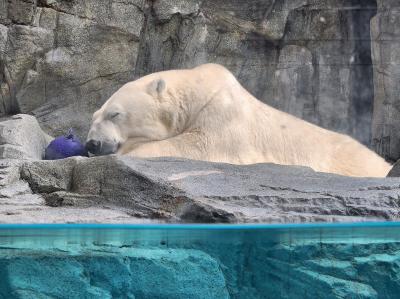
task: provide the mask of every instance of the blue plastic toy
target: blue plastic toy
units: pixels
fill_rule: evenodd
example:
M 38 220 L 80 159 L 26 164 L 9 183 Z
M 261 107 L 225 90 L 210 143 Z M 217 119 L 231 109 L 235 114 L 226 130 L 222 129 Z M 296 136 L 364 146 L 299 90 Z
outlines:
M 88 153 L 85 147 L 76 136 L 74 136 L 72 129 L 70 129 L 67 136 L 61 136 L 56 138 L 52 141 L 50 143 L 47 147 L 45 151 L 45 160 L 52 160 L 63 159 L 68 157 L 77 156 L 88 156 Z

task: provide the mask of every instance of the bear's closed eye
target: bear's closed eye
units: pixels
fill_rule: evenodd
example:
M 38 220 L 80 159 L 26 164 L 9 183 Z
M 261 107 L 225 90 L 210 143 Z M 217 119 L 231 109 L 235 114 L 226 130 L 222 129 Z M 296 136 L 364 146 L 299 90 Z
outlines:
M 110 116 L 108 116 L 112 119 L 115 118 L 121 114 L 119 112 L 115 112 L 115 113 L 110 114 Z

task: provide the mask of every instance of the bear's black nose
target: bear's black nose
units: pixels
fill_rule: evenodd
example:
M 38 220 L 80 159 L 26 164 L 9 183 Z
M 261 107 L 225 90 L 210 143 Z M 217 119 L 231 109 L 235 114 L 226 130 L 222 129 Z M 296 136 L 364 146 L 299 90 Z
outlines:
M 91 139 L 92 140 L 87 141 L 86 146 L 87 151 L 88 151 L 93 154 L 95 154 L 99 153 L 101 147 L 101 143 L 100 141 Z

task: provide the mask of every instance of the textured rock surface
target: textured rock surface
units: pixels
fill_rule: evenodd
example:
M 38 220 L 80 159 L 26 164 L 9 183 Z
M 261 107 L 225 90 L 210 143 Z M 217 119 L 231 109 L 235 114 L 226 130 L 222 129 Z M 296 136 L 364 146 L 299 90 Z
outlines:
M 5 112 L 12 113 L 16 111 L 35 114 L 46 130 L 55 135 L 60 135 L 70 127 L 74 127 L 82 136 L 86 132 L 91 114 L 122 84 L 132 79 L 144 16 L 142 12 L 143 1 L 113 1 L 109 0 L 95 1 L 44 1 L 0 1 L 9 6 L 5 17 L 0 18 L 0 22 L 4 24 L 0 29 L 0 60 L 1 98 Z
M 388 177 L 400 177 L 400 160 L 398 160 L 393 166 L 391 170 L 388 175 Z
M 313 243 L 293 244 L 261 249 L 252 261 L 250 268 L 257 267 L 258 271 L 254 286 L 260 294 L 268 294 L 274 298 L 359 298 L 395 298 L 400 290 L 397 268 L 400 262 L 399 256 L 399 242 L 377 244 L 366 242 L 354 243 L 344 240 L 333 243 L 323 241 L 319 244 Z M 262 263 L 264 267 L 258 267 Z
M 265 227 L 246 226 L 180 227 L 163 226 L 109 227 L 50 227 L 8 227 L 0 230 L 0 298 L 7 298 L 182 298 L 230 298 L 234 299 L 289 298 L 297 299 L 310 298 L 338 298 L 389 299 L 396 298 L 400 290 L 399 273 L 400 257 L 399 224 L 387 226 L 381 224 L 374 226 L 369 225 Z
M 0 159 L 32 159 L 39 160 L 43 158 L 44 154 L 44 150 L 52 138 L 43 132 L 36 119 L 32 116 L 24 114 L 19 114 L 9 118 L 0 120 Z
M 398 203 L 400 191 L 400 178 L 372 179 L 351 178 L 315 172 L 306 168 L 261 164 L 249 166 L 240 166 L 174 159 L 158 159 L 142 160 L 125 157 L 107 156 L 94 158 L 72 158 L 55 161 L 33 161 L 17 162 L 13 160 L 4 160 L 3 176 L 7 183 L 0 191 L 0 222 L 113 222 L 117 223 L 160 222 L 186 222 L 241 223 L 264 222 L 268 223 L 337 221 L 341 222 L 387 220 L 400 220 L 400 209 Z
M 3 278 L 0 284 L 0 296 L 7 298 L 129 298 L 173 298 L 180 299 L 193 298 L 197 299 L 210 298 L 220 299 L 229 298 L 224 277 L 217 262 L 207 254 L 197 250 L 161 249 L 140 249 L 130 250 L 114 248 L 100 248 L 88 255 L 83 252 L 79 254 L 63 253 L 55 254 L 51 251 L 19 252 L 15 257 L 10 250 L 6 257 L 3 249 L 0 259 L 0 272 Z
M 52 135 L 60 135 L 73 126 L 82 138 L 87 132 L 90 115 L 122 84 L 145 74 L 166 69 L 189 67 L 206 62 L 218 62 L 229 68 L 246 88 L 263 101 L 325 127 L 350 134 L 366 144 L 370 143 L 373 90 L 369 27 L 370 19 L 376 12 L 376 0 L 327 1 L 313 0 L 253 0 L 249 1 L 213 0 L 192 0 L 188 1 L 162 0 L 155 1 L 145 0 L 100 0 L 70 1 L 66 0 L 14 1 L 0 0 L 0 99 L 2 110 L 7 113 L 21 112 L 35 114 L 46 131 Z
M 375 103 L 374 109 L 373 140 L 373 144 L 378 153 L 384 156 L 388 159 L 394 161 L 400 158 L 400 70 L 399 66 L 400 62 L 400 3 L 397 1 L 379 0 L 379 12 L 373 19 L 371 23 L 371 28 L 374 69 Z

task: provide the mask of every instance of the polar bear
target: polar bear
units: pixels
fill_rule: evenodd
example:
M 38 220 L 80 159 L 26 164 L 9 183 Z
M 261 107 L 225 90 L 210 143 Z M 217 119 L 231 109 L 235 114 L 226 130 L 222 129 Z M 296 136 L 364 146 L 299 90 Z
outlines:
M 272 163 L 290 165 L 308 166 L 316 171 L 363 177 L 384 177 L 392 167 L 375 153 L 350 137 L 324 129 L 262 103 L 245 90 L 231 73 L 225 68 L 216 64 L 205 64 L 192 69 L 163 71 L 151 74 L 124 85 L 110 97 L 100 109 L 94 113 L 86 144 L 89 151 L 97 156 L 114 153 L 144 158 L 167 156 L 235 164 Z

